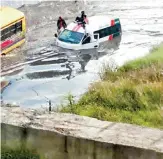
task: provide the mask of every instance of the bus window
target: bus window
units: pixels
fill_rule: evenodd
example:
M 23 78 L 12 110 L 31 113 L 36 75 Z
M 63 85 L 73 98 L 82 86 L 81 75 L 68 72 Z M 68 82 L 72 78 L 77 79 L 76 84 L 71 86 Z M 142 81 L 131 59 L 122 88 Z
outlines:
M 1 31 L 1 41 L 2 41 L 8 38 L 9 36 L 8 37 L 9 31 L 8 30 L 10 29 L 7 28 Z
M 2 42 L 5 38 L 5 30 L 2 30 L 1 33 L 1 40 Z
M 11 36 L 15 34 L 15 26 L 13 24 L 10 28 Z
M 2 41 L 10 37 L 18 32 L 22 31 L 22 21 L 19 22 L 7 28 L 2 30 L 1 33 L 1 41 Z
M 17 23 L 15 25 L 16 32 L 22 31 L 22 21 L 21 21 Z

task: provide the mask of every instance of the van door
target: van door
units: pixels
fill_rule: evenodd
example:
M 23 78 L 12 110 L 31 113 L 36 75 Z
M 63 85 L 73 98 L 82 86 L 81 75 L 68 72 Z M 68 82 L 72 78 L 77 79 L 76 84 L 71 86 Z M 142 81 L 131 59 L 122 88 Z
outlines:
M 99 46 L 99 34 L 94 34 L 92 40 L 90 36 L 90 35 L 84 37 L 82 43 L 81 49 L 89 49 L 98 48 Z

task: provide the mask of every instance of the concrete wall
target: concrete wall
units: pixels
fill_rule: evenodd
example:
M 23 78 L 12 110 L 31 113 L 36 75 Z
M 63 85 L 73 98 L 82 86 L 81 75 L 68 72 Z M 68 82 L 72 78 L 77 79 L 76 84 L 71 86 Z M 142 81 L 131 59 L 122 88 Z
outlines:
M 46 158 L 51 159 L 163 159 L 163 144 L 162 146 L 163 131 L 155 129 L 144 128 L 143 132 L 147 132 L 155 135 L 154 138 L 156 139 L 154 142 L 152 137 L 149 139 L 150 135 L 146 133 L 146 136 L 142 136 L 142 132 L 137 131 L 137 139 L 134 144 L 128 142 L 127 140 L 131 139 L 135 137 L 129 129 L 130 126 L 133 130 L 135 126 L 127 124 L 128 128 L 125 133 L 129 135 L 125 139 L 127 142 L 119 143 L 123 140 L 117 136 L 115 139 L 115 134 L 113 130 L 111 130 L 117 123 L 113 123 L 105 122 L 90 118 L 86 117 L 82 117 L 68 114 L 61 114 L 56 113 L 52 114 L 36 115 L 36 113 L 34 117 L 30 123 L 25 119 L 22 121 L 21 111 L 17 108 L 7 108 L 7 117 L 4 110 L 2 112 L 1 137 L 2 145 L 7 145 L 14 148 L 18 146 L 28 147 L 32 148 L 36 148 L 39 153 L 43 154 Z M 99 127 L 98 122 L 107 129 L 105 123 L 111 124 L 107 135 L 103 133 L 104 131 L 104 127 L 99 131 Z M 122 127 L 127 125 L 123 124 L 119 124 L 119 130 L 116 135 L 119 134 L 124 134 L 124 131 L 122 131 Z M 105 141 L 102 139 L 111 133 L 113 133 L 112 138 L 108 137 Z M 84 130 L 82 130 L 83 124 L 83 119 L 88 127 Z M 23 117 L 29 117 L 29 112 L 23 112 Z M 147 148 L 149 140 L 153 141 L 152 142 L 151 147 Z M 72 126 L 72 122 L 76 121 L 76 127 Z M 94 127 L 94 131 L 90 131 L 90 127 Z M 61 115 L 63 115 L 64 122 L 60 122 L 62 121 Z M 98 134 L 97 135 L 95 130 L 98 130 Z M 12 109 L 12 113 L 10 114 L 10 110 Z M 10 121 L 9 117 L 10 115 L 11 119 Z M 48 119 L 50 115 L 51 119 Z M 38 121 L 41 121 L 40 124 Z M 49 125 L 46 123 L 49 122 Z M 8 116 L 8 120 L 6 120 Z M 51 120 L 54 119 L 54 121 Z

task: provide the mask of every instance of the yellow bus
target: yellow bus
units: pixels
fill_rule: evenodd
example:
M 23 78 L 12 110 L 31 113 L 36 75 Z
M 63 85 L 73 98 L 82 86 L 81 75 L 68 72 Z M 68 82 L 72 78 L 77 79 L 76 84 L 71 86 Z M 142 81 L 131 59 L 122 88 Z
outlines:
M 1 53 L 2 55 L 6 54 L 12 50 L 18 47 L 24 43 L 25 41 L 25 35 L 26 29 L 25 18 L 24 13 L 16 9 L 9 7 L 0 7 L 0 21 L 1 39 Z

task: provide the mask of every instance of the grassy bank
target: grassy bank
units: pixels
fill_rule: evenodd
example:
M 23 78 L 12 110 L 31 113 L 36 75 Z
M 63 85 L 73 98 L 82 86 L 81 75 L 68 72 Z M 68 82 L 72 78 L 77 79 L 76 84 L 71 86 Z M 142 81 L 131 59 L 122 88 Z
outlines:
M 69 98 L 70 104 L 66 106 L 62 107 L 61 112 L 65 112 L 77 114 L 96 118 L 102 120 L 128 123 L 146 126 L 159 128 L 163 128 L 163 45 L 161 44 L 160 46 L 156 47 L 151 50 L 150 54 L 144 57 L 127 63 L 113 72 L 110 68 L 106 67 L 101 74 L 101 81 L 91 85 L 87 93 L 84 94 L 78 103 L 73 103 L 73 99 L 70 95 Z
M 33 151 L 31 150 L 19 148 L 15 149 L 12 149 L 8 147 L 2 146 L 1 149 L 1 159 L 41 159 L 41 157 L 36 153 L 37 152 L 33 150 Z

